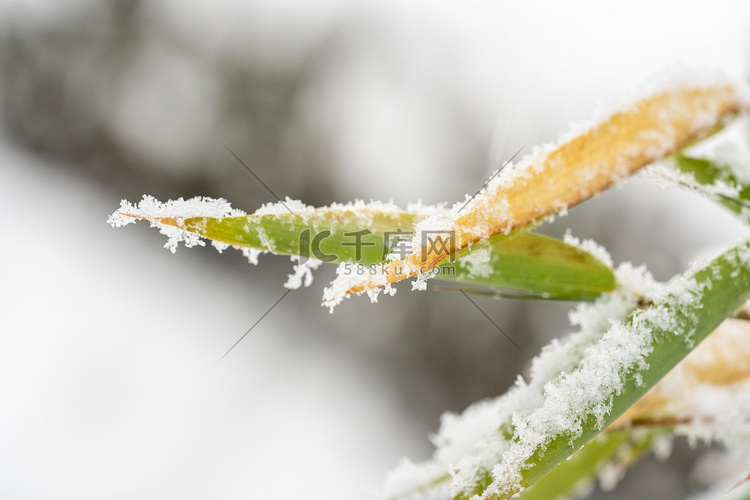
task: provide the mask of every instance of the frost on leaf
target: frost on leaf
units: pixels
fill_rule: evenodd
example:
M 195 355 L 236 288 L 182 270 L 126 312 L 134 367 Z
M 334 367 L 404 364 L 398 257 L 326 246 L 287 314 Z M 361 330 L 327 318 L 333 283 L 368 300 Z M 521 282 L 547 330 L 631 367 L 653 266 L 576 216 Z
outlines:
M 515 387 L 496 400 L 483 402 L 470 407 L 462 416 L 446 415 L 435 439 L 436 451 L 432 462 L 395 471 L 389 484 L 400 484 L 401 490 L 385 492 L 391 498 L 405 498 L 427 485 L 408 482 L 406 476 L 415 472 L 414 479 L 432 473 L 431 485 L 449 477 L 451 494 L 457 499 L 481 498 L 502 499 L 516 493 L 544 475 L 583 444 L 608 426 L 674 365 L 664 364 L 670 358 L 674 364 L 693 349 L 691 343 L 700 341 L 750 295 L 750 243 L 741 243 L 713 261 L 661 286 L 629 265 L 620 270 L 621 280 L 628 285 L 590 305 L 580 307 L 570 318 L 582 327 L 579 332 L 562 340 L 553 340 L 533 362 L 530 381 L 518 380 Z M 732 431 L 744 435 L 745 427 L 732 427 Z M 653 304 L 644 308 L 635 307 L 642 303 Z M 723 293 L 728 286 L 732 291 Z
M 292 256 L 291 259 L 294 264 L 294 269 L 293 273 L 289 275 L 284 287 L 290 289 L 297 289 L 304 285 L 305 287 L 309 287 L 312 283 L 313 277 L 312 271 L 318 269 L 323 263 L 322 261 L 311 259 L 303 262 L 301 257 L 297 256 Z
M 144 195 L 141 201 L 135 205 L 123 200 L 119 209 L 109 217 L 107 222 L 114 227 L 121 227 L 134 222 L 139 219 L 149 220 L 152 226 L 156 228 L 169 239 L 164 246 L 174 253 L 179 243 L 183 242 L 186 247 L 201 246 L 205 244 L 199 235 L 177 227 L 187 219 L 194 217 L 210 217 L 219 219 L 246 215 L 243 211 L 231 207 L 230 203 L 223 199 L 214 199 L 203 197 L 197 197 L 186 200 L 182 198 L 161 203 L 152 196 Z M 216 247 L 221 252 L 226 246 L 220 246 Z
M 562 374 L 571 372 L 580 364 L 586 352 L 602 338 L 602 334 L 614 320 L 624 320 L 635 307 L 643 294 L 649 294 L 657 285 L 646 271 L 627 265 L 617 273 L 627 282 L 639 281 L 644 285 L 636 295 L 631 288 L 617 290 L 604 296 L 595 303 L 579 305 L 570 315 L 571 322 L 579 327 L 579 331 L 560 340 L 554 339 L 532 362 L 528 382 L 519 376 L 514 387 L 498 399 L 483 401 L 472 405 L 461 415 L 447 413 L 443 415 L 439 432 L 432 439 L 436 449 L 432 461 L 416 465 L 408 461 L 390 474 L 384 493 L 384 498 L 409 498 L 412 492 L 419 491 L 427 485 L 450 475 L 452 494 L 473 489 L 477 477 L 489 474 L 510 445 L 509 436 L 498 435 L 498 428 L 511 432 L 513 419 L 521 415 L 527 415 L 544 402 L 545 387 Z
M 670 158 L 650 167 L 648 172 L 669 184 L 688 188 L 720 203 L 737 214 L 746 222 L 750 221 L 750 121 L 746 115 L 739 115 L 727 124 L 725 128 L 715 135 L 693 146 L 687 148 Z
M 367 290 L 369 298 L 375 302 L 382 291 L 392 296 L 396 290 L 388 284 L 385 270 L 388 262 L 409 246 L 415 226 L 440 211 L 439 207 L 413 206 L 414 212 L 406 212 L 389 203 L 359 201 L 319 208 L 311 208 L 293 200 L 265 205 L 249 216 L 233 209 L 223 200 L 201 199 L 161 203 L 147 196 L 137 207 L 124 202 L 121 209 L 109 218 L 115 226 L 124 225 L 138 219 L 146 219 L 168 236 L 168 246 L 172 251 L 181 240 L 189 246 L 203 245 L 207 238 L 220 253 L 228 247 L 239 248 L 250 263 L 257 264 L 259 254 L 268 252 L 293 257 L 295 267 L 286 287 L 309 286 L 314 270 L 323 262 L 340 263 L 337 278 L 324 292 L 324 305 L 331 309 L 347 296 L 347 291 L 365 276 L 372 282 L 381 285 Z M 414 287 L 425 288 L 427 279 L 435 277 L 478 287 L 517 290 L 539 296 L 589 299 L 615 287 L 614 276 L 610 268 L 590 255 L 558 240 L 528 232 L 519 232 L 507 237 L 501 235 L 458 252 L 444 268 L 422 273 L 414 283 Z M 419 274 L 418 267 L 405 265 L 397 271 L 406 274 Z M 452 245 L 450 237 L 446 240 L 435 240 L 434 244 Z
M 440 264 L 451 252 L 429 253 L 418 234 L 424 229 L 442 229 L 455 232 L 457 250 L 497 234 L 504 234 L 546 216 L 563 211 L 615 184 L 642 167 L 675 151 L 706 132 L 723 119 L 746 105 L 740 92 L 731 84 L 713 75 L 691 74 L 661 79 L 627 105 L 601 119 L 597 123 L 579 128 L 554 144 L 538 148 L 516 164 L 509 164 L 502 173 L 491 180 L 483 191 L 466 203 L 458 203 L 448 212 L 427 218 L 417 226 L 413 253 L 390 263 L 386 270 L 386 282 L 391 283 L 423 273 Z M 349 289 L 346 293 L 360 293 L 383 284 L 381 277 L 375 280 L 366 277 Z M 415 269 L 409 274 L 395 272 L 404 268 Z
M 750 325 L 747 320 L 728 319 L 641 399 L 611 425 L 612 429 L 654 425 L 661 423 L 674 425 L 676 434 L 688 436 L 692 440 L 718 441 L 750 460 L 750 347 Z
M 582 240 L 572 235 L 568 228 L 564 236 L 564 242 L 580 248 L 585 251 L 594 256 L 599 260 L 612 268 L 614 266 L 612 258 L 605 248 L 592 240 Z

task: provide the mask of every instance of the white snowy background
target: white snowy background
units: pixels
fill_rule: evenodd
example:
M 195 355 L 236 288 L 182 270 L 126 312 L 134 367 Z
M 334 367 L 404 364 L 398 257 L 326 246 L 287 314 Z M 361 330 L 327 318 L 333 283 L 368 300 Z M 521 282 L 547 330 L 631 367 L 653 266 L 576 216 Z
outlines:
M 432 384 L 409 381 L 408 356 L 395 376 L 382 352 L 398 355 L 410 332 L 435 326 L 402 301 L 408 288 L 374 306 L 361 299 L 347 302 L 332 316 L 307 304 L 318 300 L 328 275 L 319 277 L 310 289 L 290 293 L 220 364 L 217 360 L 283 293 L 284 267 L 227 266 L 222 260 L 238 261 L 237 255 L 218 255 L 212 249 L 165 251 L 162 236 L 144 226 L 113 230 L 104 222 L 122 197 L 117 185 L 77 165 L 76 156 L 58 156 L 27 131 L 48 126 L 30 116 L 25 135 L 16 132 L 17 114 L 0 117 L 5 132 L 0 142 L 0 443 L 0 499 L 48 499 L 359 498 L 377 490 L 386 472 L 404 455 L 418 460 L 429 455 L 428 434 L 438 426 L 413 407 L 444 410 Z M 502 2 L 234 0 L 159 1 L 139 3 L 151 50 L 108 88 L 109 70 L 72 72 L 65 78 L 90 80 L 92 113 L 136 160 L 160 166 L 159 175 L 175 180 L 200 170 L 204 156 L 222 157 L 224 164 L 233 184 L 256 184 L 223 150 L 223 142 L 254 155 L 216 108 L 217 78 L 205 62 L 220 57 L 251 61 L 271 74 L 307 63 L 314 45 L 328 39 L 333 47 L 292 102 L 289 148 L 293 157 L 299 141 L 322 145 L 325 171 L 265 177 L 277 193 L 304 192 L 318 181 L 338 201 L 362 198 L 453 202 L 478 189 L 497 164 L 521 146 L 552 140 L 572 122 L 585 120 L 597 106 L 633 89 L 650 75 L 678 63 L 745 78 L 750 58 L 750 4 L 743 2 Z M 724 211 L 683 192 L 659 190 L 651 180 L 638 179 L 577 209 L 551 229 L 559 234 L 570 225 L 575 235 L 603 240 L 618 261 L 646 262 L 660 280 L 682 269 L 693 254 L 740 236 L 740 226 Z M 24 33 L 64 24 L 96 9 L 94 1 L 1 0 L 0 23 Z M 551 325 L 536 314 L 525 320 L 543 339 L 526 343 L 524 362 L 547 340 L 568 330 L 557 312 Z M 470 329 L 493 329 L 478 314 L 471 327 L 453 333 L 465 346 L 455 357 L 472 357 Z M 23 105 L 24 89 L 1 78 L 6 110 Z M 666 499 L 684 480 L 666 475 L 651 483 Z M 155 32 L 182 40 L 182 52 L 169 52 Z M 250 211 L 273 198 L 229 200 Z M 458 298 L 436 294 L 434 308 L 454 306 Z M 518 355 L 507 346 L 496 354 L 499 365 Z M 496 318 L 511 306 L 482 301 Z M 411 383 L 417 387 L 407 399 L 397 386 Z M 53 51 L 39 64 L 57 65 Z M 332 324 L 357 341 L 333 333 Z M 15 56 L 6 50 L 6 71 Z M 475 315 L 470 307 L 456 314 Z M 44 109 L 44 101 L 27 105 Z

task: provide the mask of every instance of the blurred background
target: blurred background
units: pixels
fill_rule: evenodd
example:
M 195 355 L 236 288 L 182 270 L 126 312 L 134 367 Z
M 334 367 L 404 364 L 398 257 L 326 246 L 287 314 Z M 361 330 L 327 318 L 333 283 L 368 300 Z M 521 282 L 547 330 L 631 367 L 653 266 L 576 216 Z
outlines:
M 201 195 L 225 198 L 248 213 L 275 198 L 224 149 L 229 146 L 274 192 L 315 206 L 358 199 L 452 203 L 479 189 L 494 169 L 517 150 L 550 141 L 606 103 L 621 98 L 653 74 L 677 64 L 717 70 L 747 80 L 750 58 L 750 4 L 739 2 L 553 2 L 345 0 L 142 0 L 0 0 L 0 206 L 3 224 L 0 267 L 0 499 L 362 498 L 373 492 L 403 455 L 419 461 L 432 455 L 429 439 L 444 411 L 458 412 L 474 401 L 503 393 L 545 343 L 570 331 L 566 316 L 571 304 L 475 300 L 521 346 L 521 353 L 463 297 L 449 292 L 410 292 L 408 283 L 375 305 L 361 297 L 346 301 L 331 316 L 319 303 L 334 269 L 322 268 L 310 288 L 294 291 L 281 301 L 220 364 L 218 360 L 282 295 L 291 264 L 287 258 L 263 256 L 255 268 L 233 249 L 220 255 L 210 247 L 167 253 L 163 237 L 143 223 L 115 231 L 104 222 L 123 198 L 136 202 L 144 193 L 163 199 Z M 640 177 L 575 209 L 541 231 L 592 238 L 606 246 L 616 260 L 645 264 L 661 280 L 681 271 L 692 257 L 741 236 L 743 229 L 728 213 L 692 195 L 658 188 L 654 180 Z M 608 498 L 682 498 L 706 486 L 695 469 L 699 452 L 680 442 L 667 462 L 645 459 Z

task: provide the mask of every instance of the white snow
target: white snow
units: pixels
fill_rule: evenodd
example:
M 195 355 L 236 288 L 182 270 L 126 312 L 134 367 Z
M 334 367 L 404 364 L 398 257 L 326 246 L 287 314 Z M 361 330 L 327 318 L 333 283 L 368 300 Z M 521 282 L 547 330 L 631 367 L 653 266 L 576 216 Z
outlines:
M 640 101 L 673 90 L 716 87 L 731 83 L 742 88 L 742 83 L 731 82 L 725 77 L 714 72 L 689 70 L 682 67 L 673 67 L 654 76 L 615 106 L 598 109 L 591 120 L 572 127 L 555 142 L 536 148 L 517 163 L 509 162 L 502 172 L 494 173 L 479 194 L 473 197 L 467 195 L 467 201 L 457 203 L 448 211 L 430 216 L 415 224 L 411 250 L 418 259 L 422 254 L 426 231 L 453 231 L 459 249 L 473 242 L 488 238 L 499 232 L 509 233 L 517 222 L 511 216 L 507 198 L 493 199 L 498 193 L 544 168 L 548 155 L 564 144 L 584 134 L 609 118 L 616 112 L 628 111 Z M 664 104 L 663 116 L 685 116 L 690 110 L 690 132 L 706 130 L 715 124 L 718 105 L 708 102 L 700 114 L 686 107 L 682 102 L 667 100 Z M 676 148 L 676 132 L 672 126 L 663 126 L 661 130 L 646 130 L 641 134 L 642 142 L 648 145 L 648 155 L 657 159 Z M 590 250 L 608 265 L 612 266 L 611 259 L 604 250 L 592 242 L 581 242 L 569 237 L 569 241 Z M 629 173 L 627 158 L 632 154 L 626 150 L 611 175 L 616 183 Z M 582 165 L 577 174 L 584 179 L 595 175 L 599 165 Z M 413 285 L 412 290 L 423 290 L 427 288 L 421 275 Z M 569 207 L 562 199 L 554 209 L 559 212 L 565 212 Z M 633 144 L 632 156 L 636 156 L 642 152 L 643 146 Z M 580 196 L 587 197 L 597 193 L 582 191 Z M 372 281 L 366 283 L 362 281 L 357 285 L 375 286 Z M 498 221 L 504 221 L 504 227 L 498 228 Z M 462 219 L 470 221 L 463 224 Z M 740 91 L 745 94 L 747 89 Z
M 289 275 L 284 287 L 290 289 L 297 289 L 304 285 L 305 287 L 309 287 L 312 283 L 313 279 L 313 271 L 319 268 L 323 263 L 322 261 L 308 258 L 305 262 L 301 262 L 301 257 L 297 256 L 291 256 L 291 259 L 294 264 L 294 269 L 293 273 Z
M 123 200 L 119 209 L 109 217 L 107 222 L 116 228 L 134 223 L 140 218 L 147 220 L 168 238 L 165 247 L 174 253 L 179 243 L 184 243 L 186 247 L 205 246 L 204 238 L 197 234 L 157 221 L 162 218 L 170 218 L 180 222 L 193 217 L 221 218 L 243 216 L 245 212 L 232 208 L 227 200 L 198 197 L 187 200 L 181 199 L 161 202 L 145 194 L 143 199 L 135 205 Z M 278 217 L 282 219 L 299 215 L 305 223 L 325 225 L 336 212 L 353 213 L 359 217 L 359 225 L 363 228 L 371 226 L 376 216 L 397 216 L 405 212 L 391 202 L 357 200 L 347 203 L 336 203 L 317 209 L 288 197 L 283 201 L 265 204 L 251 215 Z M 303 285 L 307 287 L 312 283 L 312 272 L 323 263 L 309 258 L 305 264 L 296 264 L 285 285 L 288 289 L 296 289 Z M 355 284 L 356 273 L 352 275 L 339 273 L 339 281 L 349 283 L 346 287 L 338 285 L 328 287 L 324 293 L 324 305 L 332 309 L 344 298 L 346 290 Z M 257 265 L 259 254 L 274 251 L 277 244 L 268 234 L 262 225 L 257 225 L 255 229 L 264 249 L 239 248 L 251 264 Z M 429 206 L 420 202 L 409 206 L 422 216 L 438 213 L 441 209 L 436 206 Z M 369 267 L 366 274 L 371 280 L 386 284 L 380 277 L 382 268 L 373 273 Z M 221 253 L 230 246 L 224 242 L 212 241 L 212 245 Z M 375 303 L 380 290 L 365 291 Z M 396 290 L 389 286 L 386 293 L 393 295 Z M 299 258 L 293 255 L 292 262 L 299 262 Z
M 287 215 L 291 213 L 301 213 L 313 211 L 314 207 L 309 206 L 298 200 L 296 200 L 286 197 L 284 201 L 270 202 L 263 205 L 257 210 L 254 213 L 254 215 Z
M 659 286 L 641 269 L 626 264 L 617 273 L 627 285 L 604 297 L 592 305 L 581 305 L 571 316 L 571 322 L 580 325 L 580 331 L 561 341 L 553 340 L 532 363 L 530 383 L 519 378 L 515 387 L 499 398 L 473 405 L 460 417 L 448 414 L 443 417 L 441 430 L 433 440 L 437 447 L 433 460 L 420 466 L 409 464 L 396 473 L 398 489 L 386 491 L 387 497 L 399 497 L 418 489 L 425 476 L 435 481 L 447 472 L 451 474 L 450 491 L 452 495 L 471 490 L 480 474 L 491 470 L 494 481 L 487 493 L 516 490 L 532 455 L 555 438 L 565 435 L 573 439 L 581 433 L 584 420 L 593 415 L 601 428 L 611 407 L 613 395 L 620 393 L 627 377 L 647 368 L 646 358 L 652 351 L 652 329 L 668 332 L 676 329 L 675 311 L 689 318 L 691 308 L 705 284 L 698 284 L 687 272 Z M 735 401 L 740 408 L 726 417 L 729 422 L 743 422 L 739 425 L 727 426 L 727 436 L 750 437 L 749 426 L 739 415 L 750 411 Z M 642 298 L 655 302 L 655 306 L 633 311 L 628 324 L 622 320 Z M 730 399 L 720 403 L 716 394 L 704 399 L 706 406 L 725 409 Z M 503 427 L 513 430 L 513 439 L 509 441 L 497 431 Z M 747 251 L 739 251 L 738 264 L 747 263 Z M 414 475 L 415 482 L 407 481 L 410 470 Z
M 416 277 L 412 283 L 412 291 L 423 291 L 427 290 L 427 280 L 435 276 L 430 271 L 426 273 L 420 273 L 416 275 Z
M 275 242 L 267 233 L 265 228 L 261 226 L 256 226 L 256 232 L 260 240 L 261 244 L 264 248 L 268 249 L 269 252 L 273 252 L 275 249 Z
M 614 265 L 612 258 L 607 250 L 602 246 L 590 239 L 582 240 L 572 235 L 569 228 L 564 235 L 564 242 L 570 245 L 575 246 L 586 252 L 587 252 L 606 265 L 611 268 L 615 266 Z
M 601 426 L 611 406 L 611 395 L 619 393 L 624 383 L 624 374 L 646 368 L 645 358 L 651 351 L 651 335 L 648 329 L 629 328 L 620 322 L 615 322 L 601 340 L 589 348 L 578 367 L 572 373 L 564 373 L 545 385 L 543 403 L 528 415 L 514 413 L 513 424 L 515 429 L 514 440 L 503 454 L 502 459 L 493 469 L 494 484 L 489 488 L 493 491 L 507 491 L 518 486 L 522 478 L 521 473 L 528 465 L 528 461 L 537 449 L 544 448 L 554 437 L 570 435 L 572 439 L 580 435 L 585 417 L 592 414 Z M 459 485 L 464 489 L 471 485 Z
M 672 158 L 657 163 L 649 167 L 647 171 L 652 175 L 665 181 L 691 188 L 714 199 L 719 199 L 723 196 L 731 198 L 736 198 L 742 188 L 750 183 L 750 125 L 750 118 L 746 115 L 740 115 L 728 123 L 724 129 L 714 136 L 688 148 L 684 152 L 687 156 L 706 159 L 712 161 L 717 167 L 727 167 L 727 173 L 732 175 L 736 182 L 725 179 L 717 179 L 710 185 L 698 183 L 693 175 L 680 171 Z
M 172 218 L 179 222 L 194 217 L 208 217 L 219 218 L 241 216 L 246 214 L 242 211 L 231 207 L 230 203 L 223 199 L 213 199 L 205 197 L 197 197 L 186 200 L 182 198 L 165 202 L 160 202 L 153 197 L 145 194 L 141 201 L 135 205 L 123 200 L 119 209 L 108 217 L 107 222 L 114 227 L 121 227 L 135 222 L 140 218 L 150 221 L 152 227 L 158 228 L 161 234 L 167 236 L 167 241 L 164 246 L 174 253 L 179 243 L 184 243 L 186 247 L 205 246 L 204 242 L 200 236 L 173 226 L 159 223 L 156 219 L 165 218 Z M 220 253 L 228 246 L 217 242 L 214 246 Z M 129 214 L 136 217 L 124 215 Z
M 223 199 L 213 199 L 205 197 L 196 197 L 185 200 L 181 198 L 164 202 L 160 202 L 153 197 L 145 194 L 141 201 L 134 205 L 122 199 L 119 209 L 111 215 L 107 222 L 114 227 L 120 227 L 137 221 L 137 219 L 123 214 L 129 214 L 151 221 L 160 218 L 172 218 L 180 220 L 196 217 L 206 217 L 219 218 L 241 216 L 246 214 L 242 210 L 232 208 L 230 203 Z
M 750 460 L 750 380 L 739 376 L 750 372 L 750 362 L 748 358 L 748 341 L 750 333 L 746 320 L 725 320 L 717 330 L 654 388 L 660 396 L 669 400 L 669 413 L 677 418 L 688 417 L 690 422 L 677 428 L 677 434 L 688 436 L 691 440 L 717 441 Z M 736 377 L 733 381 L 722 381 L 722 377 L 731 373 Z M 710 374 L 713 378 L 703 379 L 705 373 Z
M 386 278 L 380 266 L 374 266 L 374 274 L 370 274 L 369 268 L 364 268 L 363 274 L 358 274 L 359 265 L 350 263 L 340 263 L 336 270 L 337 276 L 324 291 L 322 305 L 329 308 L 329 312 L 333 313 L 335 307 L 348 297 L 346 293 L 349 289 L 362 282 L 364 273 L 371 282 L 382 286 L 386 284 Z M 366 291 L 372 302 L 377 302 L 378 295 L 381 290 L 375 287 Z M 396 292 L 395 288 L 389 287 L 388 292 L 391 296 Z
M 492 260 L 492 245 L 487 241 L 482 241 L 471 246 L 469 253 L 457 261 L 459 265 L 467 269 L 469 277 L 488 277 L 493 273 Z
M 528 382 L 519 376 L 514 387 L 498 398 L 479 402 L 466 409 L 461 416 L 447 412 L 442 416 L 440 430 L 432 439 L 436 447 L 433 459 L 422 464 L 403 465 L 392 473 L 396 479 L 388 483 L 382 495 L 386 498 L 405 497 L 425 484 L 426 477 L 433 481 L 449 473 L 453 475 L 451 489 L 452 494 L 471 485 L 478 471 L 482 469 L 489 471 L 497 464 L 510 443 L 499 437 L 497 431 L 503 425 L 509 425 L 516 415 L 528 414 L 542 404 L 546 385 L 562 374 L 572 371 L 615 320 L 622 320 L 633 310 L 642 294 L 650 294 L 657 285 L 644 270 L 626 265 L 617 270 L 618 276 L 632 285 L 605 295 L 593 304 L 581 303 L 570 315 L 571 323 L 579 327 L 579 331 L 560 340 L 553 339 L 532 362 Z M 643 285 L 637 294 L 632 291 L 637 281 Z
M 248 262 L 253 265 L 258 265 L 259 254 L 266 253 L 261 250 L 252 248 L 244 247 L 240 249 L 244 257 L 247 258 Z
M 717 199 L 723 196 L 734 198 L 738 196 L 740 188 L 733 183 L 718 179 L 709 185 L 698 183 L 694 175 L 690 173 L 683 172 L 678 168 L 673 159 L 666 159 L 648 166 L 646 171 L 651 175 L 662 181 L 662 187 L 670 186 L 670 183 L 687 187 L 703 193 L 714 199 Z

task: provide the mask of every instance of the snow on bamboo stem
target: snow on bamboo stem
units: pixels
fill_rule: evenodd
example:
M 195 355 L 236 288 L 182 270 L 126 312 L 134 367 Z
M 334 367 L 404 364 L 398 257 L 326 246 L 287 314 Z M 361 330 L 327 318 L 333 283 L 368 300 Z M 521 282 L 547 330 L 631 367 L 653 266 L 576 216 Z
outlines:
M 615 429 L 675 425 L 675 434 L 719 442 L 745 456 L 750 456 L 750 422 L 747 418 L 750 409 L 750 321 L 737 319 L 728 319 L 643 397 L 609 426 L 608 430 Z
M 107 219 L 114 228 L 145 220 L 169 238 L 164 246 L 174 253 L 181 242 L 187 247 L 204 246 L 206 238 L 220 252 L 231 246 L 240 250 L 252 264 L 257 264 L 259 255 L 268 252 L 290 256 L 295 268 L 285 285 L 288 289 L 311 285 L 314 270 L 324 262 L 316 257 L 341 261 L 363 258 L 367 262 L 382 259 L 382 253 L 373 240 L 360 243 L 356 238 L 355 243 L 341 242 L 342 238 L 361 236 L 385 237 L 391 233 L 397 234 L 411 228 L 414 223 L 433 214 L 446 210 L 443 206 L 432 206 L 419 203 L 408 205 L 406 212 L 390 202 L 356 200 L 349 203 L 334 203 L 325 207 L 315 208 L 289 198 L 277 203 L 267 203 L 251 214 L 232 208 L 227 200 L 197 197 L 186 200 L 182 198 L 161 202 L 145 194 L 141 201 L 134 204 L 122 199 L 120 208 Z M 325 256 L 320 242 L 330 237 L 328 247 L 333 251 Z M 372 249 L 366 254 L 360 254 L 361 247 Z M 348 253 L 348 248 L 357 248 Z
M 643 97 L 589 126 L 578 128 L 583 131 L 569 133 L 557 143 L 539 148 L 492 180 L 480 194 L 466 203 L 459 203 L 449 212 L 425 219 L 414 227 L 413 252 L 400 260 L 393 260 L 380 274 L 356 280 L 340 275 L 324 293 L 324 305 L 333 307 L 349 294 L 367 292 L 373 299 L 377 294 L 375 288 L 425 273 L 441 263 L 453 252 L 499 233 L 507 233 L 545 216 L 560 212 L 610 187 L 649 163 L 671 153 L 712 128 L 725 117 L 746 106 L 741 90 L 721 78 L 701 74 L 678 78 L 670 77 L 669 82 L 652 84 Z M 451 232 L 451 245 L 443 245 L 437 250 L 425 245 L 425 231 Z
M 502 453 L 502 458 L 492 471 L 493 484 L 482 493 L 482 498 L 497 500 L 508 497 L 536 481 L 622 414 L 666 374 L 715 328 L 750 296 L 750 242 L 745 240 L 694 272 L 678 276 L 658 290 L 652 306 L 634 312 L 627 322 L 614 322 L 599 342 L 587 350 L 581 362 L 574 371 L 561 375 L 545 386 L 544 401 L 528 415 L 513 414 L 514 437 Z M 455 484 L 457 493 L 473 488 L 471 483 Z
M 619 287 L 612 292 L 604 294 L 594 303 L 580 303 L 569 315 L 571 324 L 580 328 L 577 332 L 559 339 L 554 339 L 532 360 L 528 379 L 518 376 L 514 386 L 503 395 L 492 400 L 484 400 L 470 406 L 460 415 L 447 413 L 442 416 L 439 432 L 431 438 L 436 447 L 434 458 L 418 465 L 405 459 L 388 477 L 381 496 L 390 500 L 410 498 L 412 493 L 422 490 L 431 490 L 441 485 L 447 488 L 449 482 L 456 484 L 471 484 L 483 473 L 490 477 L 490 472 L 509 445 L 508 437 L 498 433 L 498 429 L 510 430 L 514 414 L 527 415 L 544 402 L 544 387 L 563 373 L 573 372 L 589 348 L 596 344 L 614 321 L 624 321 L 643 297 L 655 298 L 661 287 L 644 267 L 634 267 L 629 263 L 623 263 L 616 271 Z
M 391 499 L 409 498 L 412 493 L 449 483 L 451 497 L 462 499 L 477 498 L 497 500 L 508 497 L 538 480 L 573 452 L 611 424 L 665 375 L 716 327 L 750 296 L 750 241 L 744 241 L 712 261 L 676 277 L 666 284 L 658 284 L 644 271 L 623 264 L 618 271 L 618 279 L 626 285 L 603 297 L 593 304 L 580 306 L 570 320 L 581 325 L 580 332 L 561 340 L 553 340 L 532 363 L 531 378 L 527 383 L 520 377 L 515 387 L 499 398 L 475 404 L 460 416 L 443 416 L 440 432 L 433 438 L 437 448 L 433 460 L 419 465 L 405 462 L 388 479 L 383 497 Z M 743 332 L 730 332 L 718 345 L 709 343 L 703 354 L 692 358 L 683 370 L 691 373 L 690 383 L 695 379 L 729 384 L 720 401 L 707 392 L 699 407 L 720 403 L 711 417 L 736 434 L 726 433 L 714 426 L 709 430 L 723 439 L 750 435 L 745 414 L 731 410 L 731 395 L 746 394 L 750 385 L 746 380 L 747 368 L 738 367 L 733 378 L 716 371 L 718 352 L 727 363 L 741 358 L 741 354 L 724 351 L 742 340 Z M 688 433 L 704 437 L 709 433 L 700 426 L 691 426 Z M 651 306 L 632 312 L 641 297 L 647 297 Z M 750 407 L 750 397 L 740 397 L 743 410 Z

